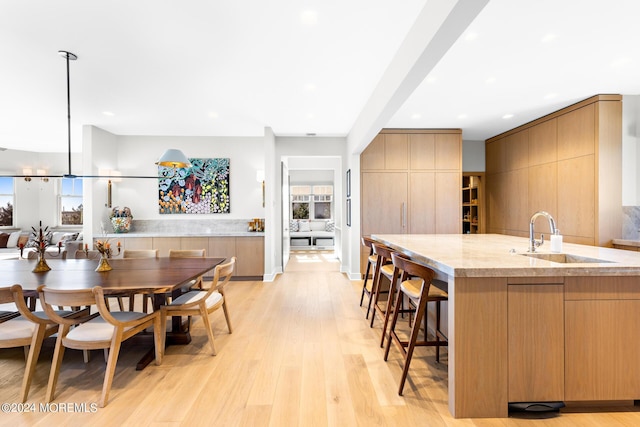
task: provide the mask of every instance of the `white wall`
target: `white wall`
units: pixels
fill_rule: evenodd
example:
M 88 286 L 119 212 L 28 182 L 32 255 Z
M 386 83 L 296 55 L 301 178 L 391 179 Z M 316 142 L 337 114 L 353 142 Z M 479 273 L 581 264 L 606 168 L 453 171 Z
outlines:
M 628 95 L 623 96 L 622 139 L 622 202 L 623 206 L 636 206 L 640 205 L 640 172 L 637 167 L 640 165 L 640 148 L 637 147 L 640 142 L 640 95 L 628 96 Z
M 485 172 L 485 142 L 482 140 L 463 140 L 462 169 L 463 172 Z

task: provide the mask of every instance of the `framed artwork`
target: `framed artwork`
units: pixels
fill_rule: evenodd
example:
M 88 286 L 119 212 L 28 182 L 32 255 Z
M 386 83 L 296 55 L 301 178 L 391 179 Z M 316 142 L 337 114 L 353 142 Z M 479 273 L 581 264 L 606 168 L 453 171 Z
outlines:
M 346 196 L 348 199 L 351 195 L 351 172 L 349 168 L 346 173 Z
M 351 227 L 351 199 L 347 199 L 346 202 L 346 222 L 347 226 Z
M 230 158 L 197 159 L 189 159 L 192 165 L 188 168 L 174 168 L 158 166 L 158 205 L 160 214 L 203 214 L 230 213 Z

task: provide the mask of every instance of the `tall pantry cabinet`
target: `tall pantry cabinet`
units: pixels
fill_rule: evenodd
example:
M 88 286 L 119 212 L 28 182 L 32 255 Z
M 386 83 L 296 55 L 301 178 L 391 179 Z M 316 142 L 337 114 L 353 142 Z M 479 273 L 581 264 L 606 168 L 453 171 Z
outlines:
M 461 129 L 417 129 L 413 130 L 395 129 L 383 129 L 362 153 L 360 158 L 361 180 L 361 235 L 382 234 L 406 234 L 461 233 L 461 202 L 460 198 L 462 157 L 462 144 Z M 361 251 L 361 270 L 363 273 L 368 253 L 364 246 Z
M 522 236 L 528 236 L 530 218 L 537 210 L 545 210 L 553 216 L 566 242 L 611 247 L 611 239 L 619 238 L 622 230 L 622 180 L 621 176 L 622 158 L 622 100 L 620 95 L 597 95 L 487 140 L 486 145 L 486 191 L 488 232 Z M 549 233 L 545 220 L 536 224 L 536 232 Z

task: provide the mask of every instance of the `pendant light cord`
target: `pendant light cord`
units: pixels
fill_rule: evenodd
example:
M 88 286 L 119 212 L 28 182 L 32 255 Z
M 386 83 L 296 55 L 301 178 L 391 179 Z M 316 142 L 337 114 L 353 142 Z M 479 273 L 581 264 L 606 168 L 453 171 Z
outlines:
M 74 178 L 76 177 L 72 174 L 71 159 L 71 120 L 70 97 L 70 69 L 69 60 L 77 60 L 77 55 L 67 51 L 61 50 L 57 52 L 66 59 L 66 66 L 67 88 L 67 111 L 68 133 L 68 174 L 63 177 Z

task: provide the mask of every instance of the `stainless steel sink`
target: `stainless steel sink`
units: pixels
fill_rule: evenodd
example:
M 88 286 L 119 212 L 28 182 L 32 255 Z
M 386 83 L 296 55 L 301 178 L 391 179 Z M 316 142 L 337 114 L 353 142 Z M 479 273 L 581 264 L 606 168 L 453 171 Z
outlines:
M 546 260 L 551 262 L 560 263 L 609 263 L 613 261 L 610 261 L 592 258 L 569 254 L 557 253 L 523 253 L 522 256 Z

